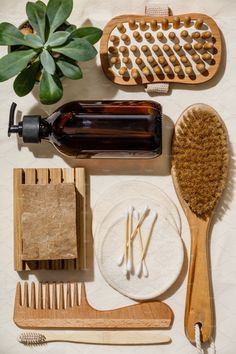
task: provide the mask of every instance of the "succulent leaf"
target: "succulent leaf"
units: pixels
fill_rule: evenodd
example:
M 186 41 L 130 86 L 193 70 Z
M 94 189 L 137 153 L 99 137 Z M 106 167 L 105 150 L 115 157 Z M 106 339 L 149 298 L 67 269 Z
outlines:
M 65 43 L 70 35 L 70 33 L 65 31 L 57 31 L 53 33 L 52 33 L 49 38 L 45 45 L 46 46 L 54 47 L 56 46 L 60 46 Z
M 39 68 L 39 60 L 23 70 L 16 78 L 13 85 L 15 93 L 19 96 L 21 97 L 27 95 L 33 88 L 36 81 L 36 75 Z
M 95 44 L 101 37 L 103 33 L 104 32 L 100 29 L 95 27 L 81 27 L 83 28 L 78 28 L 71 33 L 70 38 L 84 38 L 89 42 L 92 44 Z
M 13 25 L 9 23 L 5 22 L 4 22 L 0 24 L 0 45 L 20 45 L 24 44 L 24 35 Z
M 60 100 L 63 94 L 63 90 L 62 85 L 58 77 L 54 75 L 54 76 L 48 73 L 47 71 L 43 70 L 41 80 L 40 79 L 39 94 L 41 103 L 46 104 L 52 104 Z
M 29 34 L 24 36 L 25 44 L 26 45 L 30 47 L 35 49 L 40 48 L 44 47 L 43 46 L 43 43 L 40 37 L 35 34 Z
M 73 5 L 73 0 L 49 0 L 48 4 L 47 5 L 47 16 L 49 21 L 50 27 L 50 34 L 54 32 L 59 26 L 63 24 L 70 15 L 72 11 Z
M 26 11 L 28 18 L 29 22 L 34 29 L 40 37 L 41 38 L 43 42 L 45 42 L 45 38 L 46 20 L 46 8 L 42 3 L 41 1 L 37 1 L 36 3 L 30 2 L 29 1 L 26 5 Z
M 55 73 L 56 67 L 55 62 L 53 58 L 48 51 L 44 49 L 40 55 L 40 60 L 44 69 L 50 74 L 53 75 Z
M 30 50 L 23 50 L 11 52 L 0 59 L 0 82 L 1 82 L 5 81 L 14 76 L 23 70 L 27 65 L 37 54 L 33 49 L 28 49 Z
M 74 80 L 81 79 L 83 75 L 82 76 L 82 72 L 79 66 L 75 63 L 73 64 L 63 60 L 58 60 L 57 63 L 57 65 L 61 71 L 64 76 L 69 78 L 70 79 Z
M 97 50 L 93 47 L 93 45 L 83 38 L 76 38 L 64 46 L 60 47 L 54 47 L 53 49 L 54 51 L 62 54 L 74 60 L 79 61 L 85 61 L 93 59 L 96 55 L 97 54 Z

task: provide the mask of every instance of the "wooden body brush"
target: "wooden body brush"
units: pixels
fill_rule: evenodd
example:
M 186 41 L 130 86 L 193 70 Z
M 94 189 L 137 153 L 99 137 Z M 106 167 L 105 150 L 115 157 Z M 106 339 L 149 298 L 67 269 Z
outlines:
M 209 231 L 209 227 L 213 214 L 214 210 L 226 184 L 229 155 L 228 139 L 226 127 L 216 111 L 208 105 L 202 104 L 196 104 L 188 108 L 181 116 L 176 124 L 172 150 L 172 175 L 177 195 L 185 212 L 190 226 L 191 234 L 191 249 L 187 291 L 185 315 L 185 331 L 188 338 L 193 344 L 195 342 L 194 329 L 195 324 L 199 324 L 201 329 L 201 338 L 202 342 L 206 342 L 211 338 L 213 330 L 213 303 L 209 267 L 208 247 Z

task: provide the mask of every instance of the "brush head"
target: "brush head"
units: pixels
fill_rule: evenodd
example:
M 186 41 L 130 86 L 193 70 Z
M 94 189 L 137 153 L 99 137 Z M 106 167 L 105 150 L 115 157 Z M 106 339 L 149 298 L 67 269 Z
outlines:
M 18 341 L 23 344 L 28 345 L 40 345 L 45 343 L 46 342 L 46 338 L 43 334 L 37 333 L 30 332 L 26 333 L 22 333 L 18 338 Z
M 226 183 L 229 157 L 228 138 L 226 128 L 223 122 L 215 110 L 209 106 L 201 104 L 191 106 L 187 109 L 177 122 L 174 135 L 172 149 L 172 171 L 181 196 L 194 214 L 201 218 L 206 219 L 210 217 L 222 193 Z

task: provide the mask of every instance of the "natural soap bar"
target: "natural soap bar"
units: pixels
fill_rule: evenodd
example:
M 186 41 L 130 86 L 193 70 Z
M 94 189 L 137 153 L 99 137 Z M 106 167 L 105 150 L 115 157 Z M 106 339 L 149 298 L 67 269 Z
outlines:
M 65 259 L 70 259 L 77 258 L 77 244 L 76 221 L 76 193 L 74 184 L 70 183 L 64 183 L 60 184 L 48 184 L 42 185 L 38 184 L 32 185 L 21 185 L 21 208 L 22 212 L 21 216 L 22 248 L 22 260 L 42 260 Z

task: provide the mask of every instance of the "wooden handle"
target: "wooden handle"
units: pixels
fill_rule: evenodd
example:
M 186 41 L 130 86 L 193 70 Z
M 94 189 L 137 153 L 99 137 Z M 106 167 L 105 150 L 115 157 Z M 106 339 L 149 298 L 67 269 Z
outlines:
M 191 243 L 190 262 L 188 279 L 187 292 L 185 315 L 185 331 L 186 335 L 191 342 L 195 344 L 194 324 L 199 323 L 201 327 L 202 342 L 206 342 L 211 339 L 213 328 L 213 320 L 212 291 L 209 268 L 208 245 L 208 236 L 209 220 L 205 221 L 196 217 L 193 213 L 188 217 L 191 230 Z
M 81 343 L 100 344 L 110 344 L 117 345 L 115 344 L 125 345 L 148 344 L 168 343 L 171 340 L 169 336 L 163 335 L 156 331 L 152 331 L 147 331 L 87 331 L 82 331 L 75 333 L 66 333 L 60 334 L 46 333 L 45 336 L 47 342 L 54 341 L 68 341 Z

